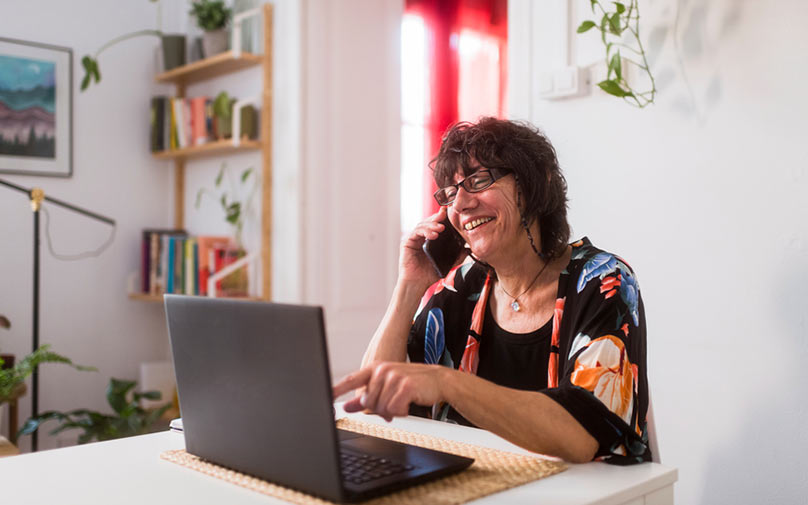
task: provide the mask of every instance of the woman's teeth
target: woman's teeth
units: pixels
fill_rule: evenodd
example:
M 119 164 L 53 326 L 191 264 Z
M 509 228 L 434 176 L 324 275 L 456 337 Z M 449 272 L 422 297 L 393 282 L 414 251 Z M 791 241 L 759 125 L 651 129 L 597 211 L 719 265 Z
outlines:
M 466 231 L 468 231 L 472 230 L 477 227 L 494 219 L 491 217 L 483 217 L 485 218 L 480 218 L 467 223 L 466 223 L 464 227 Z

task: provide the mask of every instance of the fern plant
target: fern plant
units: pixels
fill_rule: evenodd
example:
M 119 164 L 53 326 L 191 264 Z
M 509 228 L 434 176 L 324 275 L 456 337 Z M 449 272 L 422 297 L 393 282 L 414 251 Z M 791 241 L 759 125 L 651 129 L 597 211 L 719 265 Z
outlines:
M 0 370 L 0 403 L 17 396 L 25 389 L 24 383 L 27 377 L 31 375 L 36 367 L 45 363 L 61 363 L 69 365 L 78 370 L 85 371 L 96 371 L 96 368 L 83 366 L 74 364 L 70 359 L 54 352 L 50 351 L 50 345 L 46 344 L 26 356 L 13 367 Z M 4 363 L 0 357 L 0 366 Z

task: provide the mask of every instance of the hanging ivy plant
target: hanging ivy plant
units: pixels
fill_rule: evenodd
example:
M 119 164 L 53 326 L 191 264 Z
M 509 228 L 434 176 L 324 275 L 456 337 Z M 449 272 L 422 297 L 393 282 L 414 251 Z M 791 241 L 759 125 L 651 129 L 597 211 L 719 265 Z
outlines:
M 628 103 L 639 108 L 643 108 L 654 102 L 656 91 L 655 82 L 647 61 L 646 54 L 640 38 L 639 29 L 640 14 L 637 0 L 631 0 L 627 3 L 611 2 L 612 7 L 606 7 L 600 0 L 590 0 L 592 12 L 595 16 L 600 15 L 600 21 L 584 20 L 577 29 L 577 33 L 581 34 L 594 29 L 600 32 L 606 51 L 607 79 L 597 83 L 602 90 L 611 95 L 622 98 Z M 626 80 L 623 62 L 636 66 L 642 74 L 647 75 L 650 83 L 650 90 L 638 91 Z

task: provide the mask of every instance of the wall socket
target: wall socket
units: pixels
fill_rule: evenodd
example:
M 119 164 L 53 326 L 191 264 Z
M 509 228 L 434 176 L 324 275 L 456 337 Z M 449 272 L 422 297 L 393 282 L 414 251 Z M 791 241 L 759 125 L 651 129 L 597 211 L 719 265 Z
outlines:
M 588 75 L 587 69 L 575 66 L 567 66 L 551 72 L 541 72 L 538 76 L 538 85 L 539 97 L 545 99 L 555 99 L 576 97 L 589 94 Z

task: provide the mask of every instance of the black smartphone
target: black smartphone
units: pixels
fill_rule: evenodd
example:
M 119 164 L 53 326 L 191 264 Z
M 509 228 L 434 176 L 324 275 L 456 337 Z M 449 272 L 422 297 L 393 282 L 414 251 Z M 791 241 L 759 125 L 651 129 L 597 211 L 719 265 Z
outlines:
M 436 239 L 427 239 L 423 245 L 423 250 L 430 261 L 441 278 L 444 278 L 457 263 L 460 259 L 461 253 L 465 252 L 465 243 L 460 235 L 451 224 L 447 218 L 441 222 L 446 228 L 441 232 Z

